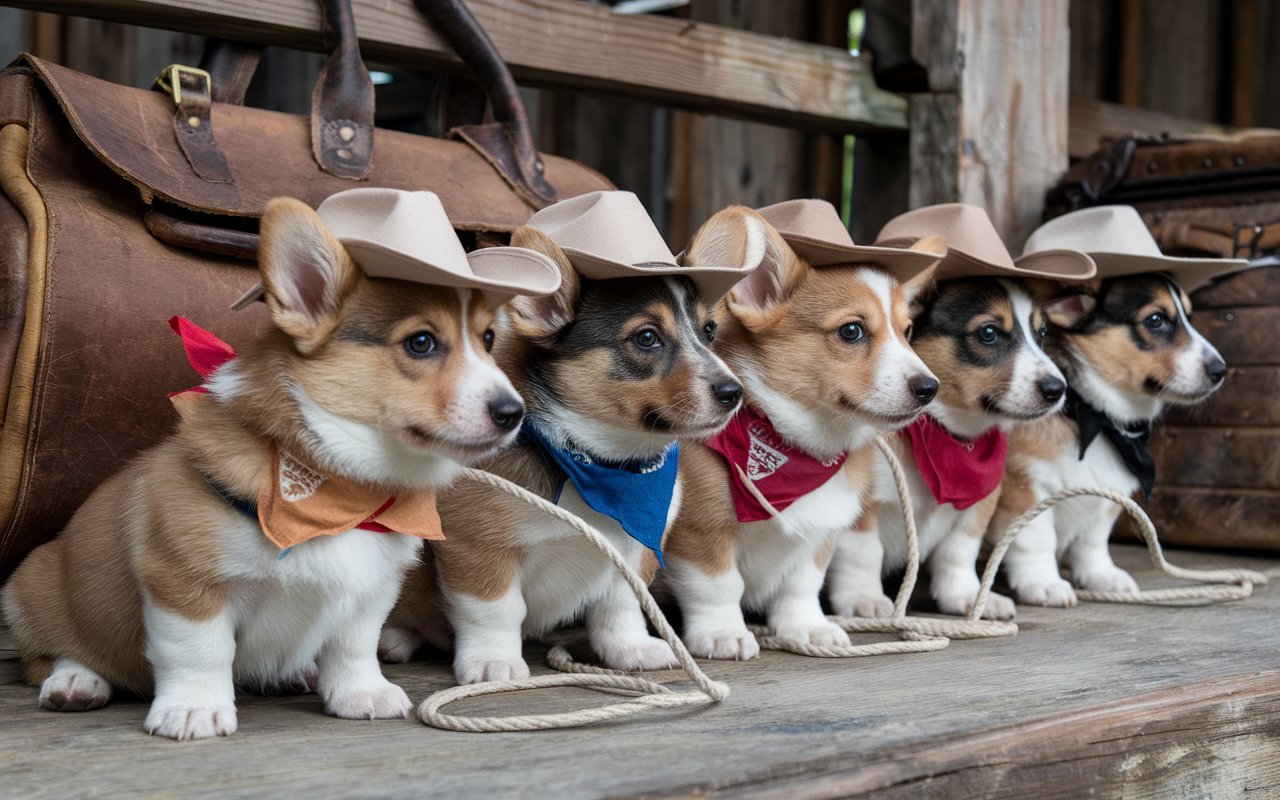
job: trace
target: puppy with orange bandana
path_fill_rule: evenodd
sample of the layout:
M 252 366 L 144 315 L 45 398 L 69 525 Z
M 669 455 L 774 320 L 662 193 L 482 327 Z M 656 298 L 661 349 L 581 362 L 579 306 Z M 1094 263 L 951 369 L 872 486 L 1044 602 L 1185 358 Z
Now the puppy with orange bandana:
M 1067 247 L 1089 254 L 1098 265 L 1098 279 L 1083 286 L 1041 284 L 1050 328 L 1045 347 L 1066 375 L 1070 387 L 1065 413 L 1022 428 L 1011 439 L 1005 489 L 988 535 L 998 540 L 1012 520 L 1041 500 L 1065 488 L 1102 487 L 1128 495 L 1140 489 L 1149 494 L 1154 482 L 1154 463 L 1145 448 L 1152 424 L 1167 406 L 1200 403 L 1220 387 L 1228 370 L 1218 351 L 1191 325 L 1188 292 L 1219 274 L 1242 269 L 1246 261 L 1164 257 L 1138 213 L 1129 206 L 1104 206 L 1073 212 L 1044 224 L 1028 238 L 1026 254 Z M 1107 544 L 1120 507 L 1105 498 L 1077 496 L 1041 514 L 1017 535 L 1003 561 L 1004 574 L 1019 603 L 1068 607 L 1077 603 L 1075 589 L 1136 594 L 1139 589 L 1131 576 L 1112 561 Z
M 383 677 L 376 655 L 378 632 L 396 597 L 403 572 L 416 558 L 423 540 L 441 536 L 433 493 L 451 482 L 460 462 L 472 461 L 512 442 L 523 414 L 522 401 L 490 355 L 498 305 L 515 294 L 555 292 L 559 272 L 542 255 L 513 248 L 495 248 L 466 256 L 434 193 L 359 188 L 332 196 L 316 212 L 294 199 L 273 199 L 261 220 L 260 264 L 266 302 L 276 329 L 237 357 L 198 329 L 183 324 L 194 365 L 211 351 L 221 351 L 203 387 L 174 397 L 181 417 L 175 433 L 96 489 L 57 538 L 33 551 L 3 589 L 3 614 L 19 646 L 26 679 L 40 685 L 40 705 L 59 711 L 87 710 L 104 705 L 116 688 L 154 696 L 144 724 L 148 732 L 181 740 L 230 734 L 237 729 L 236 686 L 263 689 L 313 683 L 330 715 L 349 718 L 404 718 L 411 704 L 403 691 Z
M 597 528 L 637 571 L 651 577 L 661 555 L 664 535 L 683 500 L 686 446 L 676 438 L 701 439 L 717 433 L 738 410 L 743 389 L 711 347 L 717 328 L 708 306 L 757 265 L 763 253 L 763 233 L 736 250 L 694 251 L 678 264 L 635 195 L 628 192 L 600 192 L 569 199 L 537 212 L 512 241 L 549 255 L 562 269 L 562 288 L 551 297 L 513 301 L 512 325 L 515 335 L 496 355 L 525 397 L 529 411 L 520 443 L 482 466 L 572 511 Z M 676 663 L 670 646 L 650 634 L 638 602 L 611 562 L 566 525 L 489 486 L 463 480 L 440 503 L 447 541 L 436 543 L 410 580 L 383 633 L 383 659 L 404 661 L 425 638 L 447 647 L 440 606 L 452 627 L 455 677 L 461 684 L 529 676 L 521 641 L 583 617 L 592 648 L 606 666 L 624 670 L 668 668 Z M 705 224 L 698 242 L 722 226 L 723 213 Z
M 986 528 L 995 510 L 1005 466 L 1008 435 L 1017 425 L 1060 410 L 1066 388 L 1063 376 L 1040 346 L 1046 320 L 1027 290 L 1026 279 L 1036 277 L 1087 279 L 1095 270 L 1089 258 L 1071 251 L 1042 253 L 1014 262 L 984 210 L 967 204 L 944 204 L 913 210 L 890 221 L 881 232 L 877 243 L 906 246 L 929 234 L 945 237 L 949 252 L 935 274 L 936 289 L 928 293 L 916 322 L 913 347 L 942 383 L 937 397 L 926 413 L 892 440 L 905 469 L 917 528 L 920 557 L 930 576 L 930 594 L 940 612 L 961 615 L 971 611 L 980 584 L 975 567 Z M 875 498 L 879 508 L 855 534 L 840 538 L 827 579 L 832 611 L 841 615 L 888 617 L 894 606 L 882 589 L 882 575 L 904 568 L 907 556 L 905 523 L 898 494 L 887 464 L 878 458 Z M 1004 620 L 1015 616 L 1011 599 L 991 593 L 983 615 Z
M 707 445 L 686 444 L 684 451 L 685 501 L 669 536 L 663 581 L 677 597 L 684 619 L 684 642 L 696 656 L 745 660 L 758 654 L 758 643 L 744 623 L 743 608 L 764 612 L 770 634 L 802 644 L 848 644 L 847 634 L 824 617 L 818 597 L 835 538 L 851 531 L 868 503 L 874 437 L 913 420 L 933 398 L 939 383 L 909 346 L 912 300 L 927 286 L 944 247 L 939 239 L 921 242 L 916 250 L 856 246 L 831 205 L 821 200 L 796 200 L 760 209 L 731 208 L 701 230 L 687 251 L 694 261 L 717 261 L 745 251 L 763 250 L 763 262 L 754 274 L 736 286 L 723 303 L 717 348 L 745 386 L 745 406 L 726 430 Z

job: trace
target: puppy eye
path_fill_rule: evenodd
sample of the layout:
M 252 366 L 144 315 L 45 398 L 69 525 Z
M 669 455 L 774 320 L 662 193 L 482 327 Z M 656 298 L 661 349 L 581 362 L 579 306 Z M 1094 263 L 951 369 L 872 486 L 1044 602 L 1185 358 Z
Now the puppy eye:
M 1162 330 L 1168 323 L 1168 318 L 1162 313 L 1156 312 L 1147 316 L 1143 321 L 1144 326 L 1150 330 L 1155 331 Z
M 1038 338 L 1042 340 L 1046 338 L 1048 332 L 1048 328 L 1047 324 L 1042 324 L 1042 326 L 1038 329 L 1037 334 Z
M 419 331 L 409 335 L 404 342 L 405 351 L 412 357 L 421 358 L 433 355 L 437 349 L 437 343 L 435 337 L 427 331 Z
M 710 321 L 702 328 L 708 342 L 714 341 L 716 333 L 718 327 L 716 321 Z
M 977 330 L 976 335 L 979 342 L 985 345 L 994 345 L 1000 338 L 1003 332 L 1000 328 L 993 324 L 989 324 L 983 326 Z
M 486 351 L 487 352 L 491 352 L 493 348 L 495 337 L 494 331 L 491 329 L 487 329 L 483 335 L 483 345 Z
M 904 330 L 904 337 L 907 342 L 911 342 L 913 337 L 914 332 L 914 328 L 912 325 L 908 325 Z
M 838 331 L 840 338 L 847 342 L 856 342 L 864 338 L 865 332 L 861 324 L 854 322 L 850 322 L 841 326 Z
M 632 339 L 637 346 L 644 349 L 656 349 L 662 345 L 662 341 L 655 330 L 651 328 L 644 328 L 633 335 Z

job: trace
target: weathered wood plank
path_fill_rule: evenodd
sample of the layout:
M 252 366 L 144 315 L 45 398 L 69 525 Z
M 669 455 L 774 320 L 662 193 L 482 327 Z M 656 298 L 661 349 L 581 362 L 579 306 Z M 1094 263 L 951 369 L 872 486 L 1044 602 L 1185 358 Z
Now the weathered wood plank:
M 939 653 L 842 660 L 769 653 L 748 663 L 707 663 L 711 676 L 728 681 L 734 692 L 724 705 L 688 713 L 659 713 L 597 728 L 528 734 L 467 734 L 439 732 L 412 720 L 362 722 L 325 718 L 315 697 L 240 698 L 240 731 L 229 739 L 182 744 L 149 738 L 140 729 L 146 705 L 124 697 L 96 712 L 63 715 L 36 709 L 34 689 L 17 684 L 17 663 L 0 641 L 0 762 L 6 795 L 40 800 L 103 793 L 123 796 L 314 797 L 632 797 L 644 795 L 707 795 L 801 798 L 850 794 L 876 798 L 933 795 L 965 797 L 1116 797 L 1120 796 L 1207 797 L 1265 796 L 1275 790 L 1276 707 L 1280 593 L 1270 585 L 1245 602 L 1179 609 L 1085 603 L 1074 610 L 1019 608 L 1020 635 L 1001 640 L 959 641 Z M 554 691 L 458 704 L 457 713 L 513 713 L 559 709 L 593 702 L 590 694 Z M 386 670 L 416 700 L 451 683 L 446 660 L 437 656 Z M 1279 573 L 1277 560 L 1173 552 L 1169 558 L 1186 566 L 1247 566 Z M 1147 586 L 1169 583 L 1152 577 L 1141 548 L 1119 545 L 1115 556 Z M 531 645 L 525 653 L 539 673 L 543 647 Z M 1075 792 L 1038 793 L 1032 781 Z
M 1164 112 L 1072 96 L 1069 105 L 1069 132 L 1068 151 L 1071 158 L 1084 158 L 1098 148 L 1100 140 L 1104 137 L 1116 138 L 1135 134 L 1158 135 L 1163 133 L 1182 134 L 1225 134 L 1231 129 L 1226 126 Z
M 665 17 L 614 15 L 606 6 L 565 0 L 473 0 L 468 4 L 520 81 L 541 85 L 605 91 L 702 111 L 771 121 L 781 125 L 850 131 L 898 129 L 905 127 L 905 101 L 876 88 L 867 65 L 844 50 Z M 5 5 L 127 22 L 260 43 L 321 50 L 319 8 L 313 0 L 277 0 L 269 4 L 251 0 L 4 0 Z M 354 0 L 353 9 L 365 58 L 433 69 L 458 67 L 456 57 L 407 0 Z
M 1224 386 L 1202 404 L 1193 407 L 1170 409 L 1166 418 L 1169 424 L 1197 427 L 1203 426 L 1278 427 L 1280 422 L 1280 366 L 1230 366 Z
M 1280 305 L 1280 267 L 1270 267 L 1250 270 L 1228 278 L 1195 293 L 1193 299 L 1197 313 L 1202 309 L 1228 307 L 1274 305 Z
M 1274 487 L 1268 490 L 1212 489 L 1157 484 L 1148 506 L 1148 513 L 1159 528 L 1162 540 L 1168 544 L 1272 550 L 1280 550 L 1280 492 Z
M 1228 428 L 1218 427 L 1192 428 L 1163 424 L 1156 429 L 1151 444 L 1151 450 L 1159 466 L 1158 478 L 1172 487 L 1206 487 L 1280 490 L 1280 428 Z
M 1263 332 L 1280 331 L 1280 304 L 1264 306 L 1229 308 L 1198 308 L 1193 315 L 1193 323 L 1217 348 L 1229 364 L 1236 366 L 1277 364 L 1280 360 L 1280 355 L 1269 336 L 1261 336 Z

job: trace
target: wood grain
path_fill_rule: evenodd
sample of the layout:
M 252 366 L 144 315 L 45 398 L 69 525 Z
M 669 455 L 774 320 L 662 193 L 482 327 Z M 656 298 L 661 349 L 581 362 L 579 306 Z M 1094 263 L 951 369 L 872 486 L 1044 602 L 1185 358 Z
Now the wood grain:
M 1237 366 L 1273 365 L 1280 362 L 1280 352 L 1275 347 L 1270 335 L 1263 335 L 1280 330 L 1280 304 L 1275 305 L 1231 308 L 1200 307 L 1193 313 L 1192 321 L 1196 328 L 1210 340 L 1229 364 Z
M 1192 407 L 1170 408 L 1165 419 L 1168 424 L 1191 426 L 1242 427 L 1280 427 L 1280 366 L 1230 366 L 1224 386 L 1202 404 Z
M 1208 134 L 1225 134 L 1231 129 L 1227 126 L 1164 112 L 1072 96 L 1069 105 L 1069 132 L 1068 151 L 1071 158 L 1084 158 L 1098 148 L 1100 140 L 1105 137 L 1118 138 L 1135 134 L 1157 136 L 1163 133 Z
M 1151 451 L 1158 464 L 1158 478 L 1172 487 L 1206 487 L 1248 489 L 1270 489 L 1280 494 L 1280 428 L 1244 428 L 1214 427 L 1194 428 L 1166 425 L 1157 428 L 1151 443 Z
M 876 88 L 866 63 L 841 49 L 652 15 L 619 16 L 605 6 L 567 0 L 473 0 L 467 3 L 521 83 L 610 92 L 695 110 L 770 121 L 782 125 L 853 132 L 904 128 L 905 101 Z M 100 18 L 268 44 L 321 51 L 319 5 L 310 0 L 108 0 L 4 0 L 10 6 Z M 365 59 L 433 69 L 458 69 L 458 60 L 407 0 L 354 0 L 353 9 Z
M 1249 306 L 1271 306 L 1280 305 L 1280 267 L 1269 267 L 1249 270 L 1224 279 L 1195 293 L 1192 299 L 1197 313 L 1202 309 Z
M 1272 550 L 1280 550 L 1280 492 L 1276 488 L 1251 490 L 1202 488 L 1158 484 L 1148 505 L 1148 513 L 1161 531 L 1162 540 L 1169 544 Z

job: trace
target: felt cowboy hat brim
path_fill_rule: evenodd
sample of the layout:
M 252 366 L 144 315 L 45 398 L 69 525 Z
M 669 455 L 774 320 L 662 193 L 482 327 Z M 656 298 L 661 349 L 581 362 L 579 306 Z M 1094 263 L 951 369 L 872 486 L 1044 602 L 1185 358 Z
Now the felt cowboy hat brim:
M 396 279 L 449 287 L 469 288 L 509 295 L 546 295 L 555 292 L 560 282 L 560 271 L 546 256 L 528 249 L 515 247 L 492 247 L 474 251 L 465 255 L 471 274 L 463 274 L 410 256 L 378 243 L 351 238 L 339 240 L 369 277 Z
M 892 273 L 900 279 L 907 280 L 931 267 L 942 255 L 891 247 L 859 245 L 855 244 L 834 206 L 825 200 L 813 199 L 795 199 L 756 209 L 758 213 L 769 222 L 795 253 L 814 267 L 856 264 L 872 264 Z
M 1098 264 L 1098 275 L 1105 278 L 1127 276 L 1155 272 L 1168 273 L 1177 285 L 1189 292 L 1201 287 L 1220 277 L 1251 268 L 1246 260 L 1211 258 L 1213 259 L 1186 258 L 1165 256 L 1160 257 L 1144 256 L 1122 253 L 1090 252 L 1090 257 Z
M 587 279 L 600 280 L 641 277 L 678 276 L 690 279 L 703 300 L 711 302 L 719 299 L 752 270 L 736 267 L 681 265 L 673 261 L 662 261 L 626 264 L 610 260 L 588 252 L 569 247 L 561 247 L 564 253 L 577 272 Z

